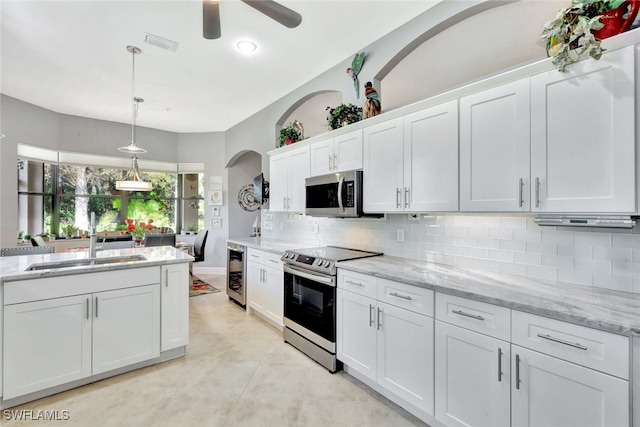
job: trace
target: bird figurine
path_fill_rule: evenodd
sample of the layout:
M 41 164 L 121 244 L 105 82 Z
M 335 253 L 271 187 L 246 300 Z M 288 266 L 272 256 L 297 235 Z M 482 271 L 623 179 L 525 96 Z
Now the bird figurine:
M 365 56 L 365 52 L 361 52 L 356 54 L 352 62 L 352 66 L 346 69 L 346 73 L 350 75 L 353 80 L 354 87 L 358 100 L 359 98 L 359 84 L 358 75 L 362 68 L 364 62 Z

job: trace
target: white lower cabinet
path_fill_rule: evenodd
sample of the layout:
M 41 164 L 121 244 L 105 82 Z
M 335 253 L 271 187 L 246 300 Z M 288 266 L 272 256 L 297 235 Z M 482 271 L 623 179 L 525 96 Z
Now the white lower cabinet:
M 348 280 L 339 271 L 337 297 L 337 358 L 351 369 L 363 375 L 424 413 L 433 415 L 433 318 L 404 308 L 379 301 L 385 295 L 379 293 L 376 299 L 340 288 L 344 285 L 354 287 L 353 273 L 349 272 Z M 384 287 L 389 281 L 378 283 L 378 291 L 384 292 Z M 403 294 L 395 292 L 400 303 L 404 303 Z M 409 285 L 397 284 L 400 289 Z M 363 276 L 365 283 L 368 276 Z M 420 289 L 428 293 L 432 291 Z
M 510 343 L 436 320 L 435 333 L 435 415 L 438 420 L 449 426 L 501 426 L 508 427 L 510 423 Z
M 284 277 L 283 266 L 279 255 L 272 253 L 249 248 L 247 262 L 247 305 L 249 313 L 256 312 L 276 327 L 281 328 L 283 324 L 284 290 L 283 291 Z
M 189 337 L 189 271 L 188 264 L 172 264 L 161 267 L 161 351 L 165 351 L 187 345 Z
M 4 307 L 4 367 L 3 399 L 9 399 L 157 357 L 160 352 L 160 297 L 159 284 L 115 290 L 8 305 Z
M 629 382 L 618 378 L 549 356 L 513 345 L 512 350 L 512 383 L 512 425 L 534 427 L 568 426 L 629 427 Z

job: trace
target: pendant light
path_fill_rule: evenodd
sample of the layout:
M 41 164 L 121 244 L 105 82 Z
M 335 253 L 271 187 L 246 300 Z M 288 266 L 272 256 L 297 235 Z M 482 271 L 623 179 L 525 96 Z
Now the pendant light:
M 134 155 L 132 158 L 132 163 L 131 170 L 127 173 L 126 180 L 116 181 L 116 190 L 133 191 L 149 191 L 153 188 L 151 182 L 143 181 L 140 177 L 138 166 L 137 157 Z
M 131 170 L 128 173 L 125 180 L 116 181 L 116 190 L 133 191 L 150 191 L 152 187 L 150 182 L 146 182 L 141 179 L 136 155 L 140 153 L 146 153 L 146 150 L 137 146 L 135 141 L 136 137 L 136 120 L 138 112 L 138 104 L 145 101 L 141 98 L 135 96 L 135 55 L 141 53 L 140 49 L 134 46 L 127 46 L 126 50 L 132 54 L 132 96 L 133 100 L 132 115 L 132 124 L 131 141 L 128 146 L 118 148 L 119 151 L 133 154 Z

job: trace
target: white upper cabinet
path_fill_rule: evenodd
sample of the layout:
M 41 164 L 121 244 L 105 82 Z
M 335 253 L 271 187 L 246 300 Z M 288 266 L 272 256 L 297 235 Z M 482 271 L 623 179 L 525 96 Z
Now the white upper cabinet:
M 460 211 L 529 211 L 529 154 L 530 116 L 529 79 L 527 78 L 474 94 L 460 99 Z
M 636 211 L 635 144 L 635 121 L 634 46 L 606 53 L 599 61 L 592 60 L 582 61 L 569 67 L 565 73 L 551 71 L 533 76 L 531 80 L 531 175 L 532 179 L 531 210 L 543 212 L 620 212 L 631 213 Z
M 379 213 L 390 212 L 458 211 L 458 104 L 456 100 L 381 123 L 364 129 L 364 159 L 363 172 L 364 198 L 363 203 L 365 212 Z
M 338 172 L 362 168 L 362 130 L 358 130 L 327 140 L 314 143 L 310 146 L 311 176 L 316 176 L 326 174 L 333 172 Z
M 363 129 L 364 148 L 363 173 L 363 211 L 368 212 L 395 212 L 402 211 L 403 182 L 404 178 L 403 165 L 404 158 L 403 149 L 403 117 L 399 117 Z
M 309 146 L 304 146 L 287 152 L 274 155 L 270 157 L 270 211 L 279 211 L 303 212 L 305 208 L 305 179 L 310 176 L 310 151 Z
M 404 117 L 404 180 L 403 205 L 405 211 L 429 212 L 458 211 L 458 101 L 456 100 L 441 105 L 410 114 Z

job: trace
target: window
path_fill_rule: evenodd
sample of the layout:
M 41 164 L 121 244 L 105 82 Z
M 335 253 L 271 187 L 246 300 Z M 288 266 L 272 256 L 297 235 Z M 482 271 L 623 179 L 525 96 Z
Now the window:
M 129 192 L 116 190 L 115 183 L 127 173 L 126 169 L 60 164 L 18 159 L 18 229 L 28 234 L 50 234 L 72 236 L 89 229 L 90 212 L 96 212 L 96 227 L 98 232 L 115 231 L 122 228 L 125 218 L 132 218 L 138 222 L 153 219 L 153 225 L 163 231 L 170 232 L 193 228 L 202 229 L 204 225 L 203 181 L 205 176 L 201 173 L 142 172 L 142 178 L 152 182 L 152 190 L 148 192 Z

